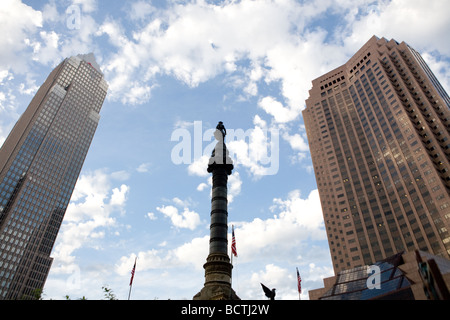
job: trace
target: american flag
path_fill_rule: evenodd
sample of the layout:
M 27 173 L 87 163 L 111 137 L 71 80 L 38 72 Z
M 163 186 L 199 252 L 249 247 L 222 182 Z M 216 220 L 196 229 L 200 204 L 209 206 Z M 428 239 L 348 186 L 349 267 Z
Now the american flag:
M 232 247 L 231 245 L 232 254 L 237 257 L 236 243 L 234 231 L 234 226 L 232 226 Z
M 295 269 L 297 269 L 297 273 L 298 287 L 298 292 L 301 293 L 301 277 L 299 273 L 298 268 Z
M 132 284 L 135 272 L 136 264 L 136 258 L 135 261 L 133 268 L 131 272 L 131 274 L 130 287 Z

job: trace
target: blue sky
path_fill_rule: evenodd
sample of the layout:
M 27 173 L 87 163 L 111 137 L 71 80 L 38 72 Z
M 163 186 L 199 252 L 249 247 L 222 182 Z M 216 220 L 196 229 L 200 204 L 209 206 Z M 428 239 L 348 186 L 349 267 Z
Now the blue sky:
M 4 141 L 13 126 L 51 70 L 65 57 L 93 52 L 109 84 L 108 94 L 101 111 L 101 119 L 52 253 L 54 260 L 44 291 L 44 299 L 80 298 L 99 299 L 103 297 L 102 286 L 109 286 L 119 299 L 127 299 L 133 260 L 138 257 L 131 299 L 190 299 L 203 287 L 204 265 L 208 250 L 211 181 L 205 167 L 213 138 L 211 133 L 218 121 L 223 121 L 228 130 L 227 143 L 235 161 L 235 169 L 229 179 L 229 222 L 235 225 L 238 257 L 234 259 L 233 287 L 242 299 L 265 299 L 259 283 L 276 288 L 278 299 L 297 299 L 296 266 L 302 275 L 302 299 L 308 299 L 308 290 L 322 287 L 322 278 L 333 274 L 318 194 L 301 113 L 313 79 L 343 64 L 373 35 L 406 42 L 420 52 L 446 89 L 450 89 L 450 22 L 447 17 L 450 7 L 448 1 L 412 0 L 370 1 L 360 0 L 274 1 L 105 1 L 101 0 L 41 1 L 2 0 L 0 6 L 0 80 L 0 144 Z

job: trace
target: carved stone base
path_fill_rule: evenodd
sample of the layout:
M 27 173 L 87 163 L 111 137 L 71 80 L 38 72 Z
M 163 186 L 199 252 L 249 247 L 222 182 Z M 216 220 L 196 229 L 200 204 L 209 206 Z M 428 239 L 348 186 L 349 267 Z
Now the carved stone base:
M 196 294 L 193 298 L 193 300 L 240 300 L 240 298 L 239 298 L 231 287 L 221 286 L 204 286 L 206 287 L 202 288 L 200 292 Z
M 232 265 L 230 264 L 228 254 L 214 253 L 208 255 L 207 261 L 204 265 L 205 273 L 205 282 L 204 286 L 199 293 L 198 293 L 192 298 L 195 300 L 241 300 L 239 298 L 231 287 L 231 275 Z

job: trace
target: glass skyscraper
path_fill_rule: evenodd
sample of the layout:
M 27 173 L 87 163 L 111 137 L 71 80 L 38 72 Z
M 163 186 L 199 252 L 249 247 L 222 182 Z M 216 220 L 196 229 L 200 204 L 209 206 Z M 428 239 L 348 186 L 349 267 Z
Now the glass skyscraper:
M 400 252 L 418 249 L 449 259 L 450 252 L 450 98 L 418 52 L 406 44 L 373 36 L 347 63 L 314 80 L 303 114 L 324 217 L 333 266 L 336 274 L 340 271 L 374 263 Z
M 99 113 L 107 93 L 108 86 L 99 67 L 92 54 L 74 56 L 63 61 L 53 70 L 39 89 L 26 110 L 19 119 L 0 149 L 0 299 L 27 299 L 43 288 L 52 263 L 50 254 L 78 177 L 100 118 Z

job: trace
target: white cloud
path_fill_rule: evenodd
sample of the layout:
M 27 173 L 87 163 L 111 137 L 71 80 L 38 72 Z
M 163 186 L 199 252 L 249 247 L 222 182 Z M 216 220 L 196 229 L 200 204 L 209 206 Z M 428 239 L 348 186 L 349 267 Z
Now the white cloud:
M 97 1 L 98 0 L 72 0 L 73 4 L 77 5 L 81 5 L 83 13 L 84 12 L 90 13 L 96 11 L 98 6 Z
M 284 106 L 278 101 L 274 98 L 269 96 L 263 98 L 258 102 L 258 106 L 262 108 L 266 112 L 274 117 L 275 122 L 283 123 L 292 121 L 296 119 L 300 113 L 299 114 L 299 110 L 294 110 Z
M 14 78 L 12 74 L 7 70 L 1 70 L 0 73 L 0 85 L 1 85 L 5 84 L 3 82 L 5 79 L 10 80 L 12 80 Z
M 242 166 L 247 169 L 250 174 L 253 178 L 258 179 L 265 175 L 272 175 L 278 173 L 279 161 L 279 131 L 277 127 L 273 126 L 269 128 L 266 126 L 266 122 L 262 120 L 259 116 L 254 116 L 254 128 L 247 130 L 243 136 L 236 135 L 235 139 L 227 142 L 227 146 L 236 168 Z
M 64 57 L 83 51 L 90 51 L 97 46 L 92 38 L 106 35 L 111 45 L 118 48 L 102 62 L 110 86 L 108 98 L 130 104 L 141 104 L 151 99 L 151 93 L 156 84 L 155 75 L 160 74 L 170 75 L 193 87 L 226 72 L 236 82 L 244 95 L 256 96 L 260 93 L 259 85 L 279 82 L 282 98 L 260 97 L 260 106 L 278 122 L 290 122 L 298 118 L 308 94 L 312 79 L 342 63 L 374 34 L 406 41 L 420 50 L 437 49 L 448 55 L 450 48 L 446 41 L 442 41 L 450 27 L 445 15 L 448 4 L 437 1 L 414 0 L 382 1 L 377 4 L 369 0 L 353 1 L 308 1 L 301 3 L 294 1 L 252 1 L 226 2 L 218 6 L 205 2 L 171 4 L 167 9 L 155 9 L 151 4 L 140 1 L 133 2 L 127 14 L 136 28 L 128 35 L 120 21 L 108 18 L 99 24 L 89 15 L 98 10 L 98 1 L 86 0 L 77 0 L 72 3 L 82 8 L 82 22 L 79 29 L 71 33 L 40 29 L 47 23 L 63 19 L 54 2 L 46 5 L 42 13 L 17 1 L 3 1 L 0 11 L 6 18 L 0 20 L 9 37 L 4 38 L 0 45 L 9 49 L 0 54 L 0 63 L 26 70 L 26 63 L 17 63 L 16 53 L 27 49 L 24 38 L 34 52 L 33 58 L 41 63 L 55 63 Z M 328 34 L 322 27 L 311 28 L 308 24 L 316 19 L 322 19 L 324 14 L 340 14 L 346 16 L 336 24 L 335 33 Z M 416 16 L 418 23 L 409 23 Z
M 195 159 L 188 167 L 188 173 L 191 175 L 199 176 L 201 177 L 205 177 L 210 175 L 211 174 L 207 172 L 207 169 L 209 161 L 210 156 L 206 155 L 204 155 L 199 158 Z
M 107 35 L 109 40 L 112 45 L 118 48 L 117 53 L 113 54 L 109 58 L 104 64 L 104 69 L 105 76 L 109 83 L 109 98 L 115 100 L 119 100 L 123 103 L 138 104 L 148 101 L 151 95 L 152 85 L 148 83 L 152 76 L 160 70 L 154 65 L 149 65 L 149 58 L 147 49 L 144 44 L 138 44 L 126 36 L 123 28 L 120 23 L 111 19 L 106 19 L 95 34 L 98 36 Z
M 238 171 L 234 171 L 228 178 L 228 203 L 232 203 L 235 197 L 239 195 L 241 191 L 242 183 L 242 181 L 240 175 Z
M 291 148 L 295 153 L 294 155 L 290 156 L 292 164 L 293 163 L 299 163 L 304 159 L 306 158 L 309 153 L 309 146 L 307 142 L 306 133 L 303 137 L 301 134 L 297 133 L 290 135 L 288 131 L 285 128 L 282 135 L 283 139 L 288 142 Z
M 185 200 L 183 200 L 177 197 L 174 197 L 172 200 L 172 202 L 176 205 L 180 207 L 188 207 L 194 205 L 194 204 L 191 198 L 189 198 Z
M 141 21 L 148 17 L 150 14 L 154 13 L 156 9 L 149 3 L 141 0 L 138 1 L 131 4 L 131 8 L 129 10 L 129 15 L 132 20 L 141 20 Z
M 294 273 L 290 270 L 277 266 L 273 264 L 266 265 L 264 270 L 252 273 L 249 283 L 249 287 L 245 289 L 252 292 L 253 290 L 252 294 L 258 296 L 263 300 L 267 298 L 264 293 L 260 284 L 261 282 L 270 289 L 275 288 L 276 297 L 274 298 L 277 299 L 292 300 L 298 298 L 298 293 L 292 297 L 292 290 L 289 290 L 289 288 L 295 286 Z
M 34 59 L 45 65 L 49 64 L 58 63 L 56 62 L 62 58 L 58 50 L 60 43 L 60 35 L 53 31 L 49 32 L 45 31 L 40 31 L 39 35 L 42 40 L 39 42 L 35 42 L 34 45 L 35 51 L 34 49 L 35 56 L 34 54 Z
M 273 258 L 294 251 L 299 248 L 302 243 L 310 239 L 319 240 L 323 240 L 327 238 L 323 226 L 323 218 L 319 196 L 317 190 L 313 190 L 306 199 L 302 199 L 298 190 L 293 190 L 285 200 L 279 198 L 275 198 L 272 210 L 279 213 L 272 218 L 264 220 L 260 218 L 256 218 L 249 222 L 234 222 L 235 227 L 235 231 L 239 236 L 240 248 L 240 255 L 243 260 L 249 260 L 256 259 L 262 255 L 272 256 Z
M 62 21 L 63 18 L 65 18 L 64 16 L 59 14 L 55 0 L 50 0 L 49 3 L 45 4 L 42 10 L 42 16 L 44 21 L 53 22 L 58 21 Z
M 425 53 L 421 55 L 425 61 L 430 68 L 438 79 L 440 83 L 446 91 L 447 93 L 450 92 L 450 62 L 445 61 L 435 56 L 431 53 Z
M 131 174 L 124 170 L 119 170 L 121 171 L 116 171 L 111 173 L 110 175 L 111 179 L 121 181 L 125 181 L 129 179 Z
M 287 274 L 286 270 L 272 264 L 270 264 L 265 266 L 265 271 L 261 271 L 252 275 L 253 280 L 257 280 L 258 282 L 262 282 L 266 284 L 266 287 L 271 282 L 279 282 L 282 278 L 286 278 Z
M 345 45 L 353 51 L 358 50 L 362 43 L 365 43 L 373 34 L 389 39 L 393 38 L 399 41 L 405 41 L 419 51 L 427 51 L 431 48 L 439 50 L 442 54 L 450 55 L 450 46 L 449 42 L 445 40 L 450 29 L 450 22 L 447 18 L 447 14 L 450 8 L 450 3 L 445 1 L 409 0 L 397 0 L 395 1 L 381 1 L 365 8 L 361 7 L 360 15 L 355 15 L 348 19 L 347 29 L 343 32 Z
M 196 269 L 201 270 L 203 269 L 203 263 L 206 262 L 206 258 L 208 254 L 209 246 L 209 235 L 207 236 L 194 238 L 192 241 L 185 243 L 172 251 L 171 254 L 176 258 L 177 264 L 194 266 Z
M 312 190 L 307 199 L 302 199 L 299 189 L 289 192 L 287 200 L 276 198 L 274 200 L 274 206 L 272 210 L 281 211 L 278 216 L 281 218 L 293 222 L 299 226 L 303 226 L 315 232 L 319 232 L 323 226 L 323 219 L 319 197 L 318 190 Z
M 27 49 L 26 44 L 24 40 L 28 39 L 30 34 L 33 34 L 42 27 L 43 22 L 42 13 L 25 4 L 18 0 L 6 0 L 0 2 L 0 30 L 2 30 L 3 35 L 0 39 L 0 47 L 5 49 L 0 51 L 0 68 L 11 68 L 14 72 L 25 73 L 27 70 L 27 56 L 19 53 Z
M 96 0 L 76 0 L 72 2 L 82 8 L 82 22 L 79 29 L 71 33 L 40 29 L 48 22 L 53 22 L 65 15 L 58 12 L 55 2 L 45 5 L 42 13 L 17 1 L 2 1 L 0 25 L 8 36 L 0 39 L 0 45 L 5 48 L 0 55 L 0 64 L 26 71 L 26 63 L 17 59 L 17 53 L 27 49 L 24 38 L 34 51 L 33 57 L 43 63 L 55 63 L 64 57 L 83 51 L 92 51 L 96 46 L 93 37 L 107 36 L 111 44 L 117 49 L 103 61 L 110 87 L 108 98 L 131 104 L 140 104 L 150 100 L 157 73 L 171 75 L 193 87 L 225 72 L 238 81 L 244 95 L 258 96 L 260 84 L 279 82 L 284 105 L 280 98 L 260 97 L 260 105 L 279 122 L 295 121 L 303 107 L 313 78 L 341 64 L 374 34 L 406 41 L 420 50 L 439 50 L 444 54 L 450 54 L 450 47 L 445 39 L 450 26 L 445 15 L 450 4 L 437 1 L 414 0 L 380 1 L 374 4 L 371 0 L 351 1 L 306 1 L 301 3 L 292 0 L 278 1 L 231 1 L 216 5 L 206 2 L 181 3 L 171 4 L 165 9 L 156 10 L 148 3 L 139 0 L 131 4 L 128 15 L 134 25 L 131 33 L 126 33 L 120 21 L 108 18 L 99 25 L 90 15 L 99 8 Z M 328 34 L 322 27 L 310 27 L 310 23 L 327 15 L 338 15 L 346 17 L 336 22 L 335 33 Z
M 330 266 L 318 266 L 317 267 L 315 263 L 309 263 L 308 266 L 308 275 L 309 280 L 314 281 L 318 281 L 322 280 L 327 277 L 334 275 L 334 271 L 330 264 Z
M 26 76 L 26 80 L 25 83 L 21 83 L 19 86 L 19 92 L 24 95 L 34 95 L 37 91 L 39 88 L 39 86 L 37 86 L 32 74 L 28 73 Z
M 200 191 L 202 191 L 206 189 L 207 187 L 208 189 L 208 184 L 206 183 L 201 183 L 197 186 L 197 190 Z
M 146 216 L 147 217 L 151 220 L 155 220 L 157 219 L 156 215 L 152 212 L 148 212 Z
M 178 266 L 187 267 L 187 266 L 202 270 L 203 263 L 206 261 L 209 245 L 209 235 L 203 237 L 195 238 L 191 241 L 183 244 L 173 249 L 168 250 L 160 249 L 159 250 L 153 249 L 146 251 L 142 251 L 137 254 L 133 254 L 121 257 L 116 265 L 115 269 L 118 274 L 123 275 L 129 274 L 130 268 L 133 264 L 136 256 L 138 256 L 137 271 L 144 271 L 152 269 L 162 269 L 167 270 Z M 167 243 L 163 243 L 158 246 L 162 248 L 167 247 Z
M 126 197 L 129 190 L 129 188 L 127 185 L 123 184 L 120 186 L 120 190 L 119 188 L 115 188 L 112 190 L 112 194 L 110 200 L 110 205 L 114 206 L 123 207 L 127 199 Z
M 170 218 L 173 225 L 178 228 L 185 228 L 193 230 L 201 223 L 199 214 L 194 211 L 190 211 L 188 208 L 184 208 L 182 212 L 179 212 L 178 208 L 174 206 L 170 205 L 164 206 L 155 208 L 166 216 Z
M 307 152 L 309 151 L 309 147 L 307 143 L 303 137 L 299 134 L 297 133 L 293 135 L 290 135 L 286 132 L 284 132 L 282 136 L 290 145 L 293 150 Z
M 266 121 L 263 120 L 259 115 L 255 115 L 253 121 L 253 122 L 255 125 L 256 126 L 261 127 L 259 128 L 265 129 L 267 128 L 267 124 Z
M 55 260 L 52 272 L 57 273 L 61 273 L 71 272 L 74 267 L 75 260 L 74 251 L 88 245 L 93 245 L 96 239 L 105 237 L 105 227 L 117 227 L 116 219 L 113 216 L 115 212 L 123 212 L 126 202 L 126 196 L 128 192 L 128 186 L 123 184 L 118 188 L 111 189 L 113 180 L 112 177 L 103 170 L 97 170 L 97 171 L 81 174 L 78 180 L 72 197 L 54 247 L 53 256 Z
M 285 48 L 282 44 L 294 41 L 289 31 L 301 28 L 304 20 L 301 6 L 293 1 L 243 1 L 241 2 L 229 2 L 219 6 L 201 2 L 172 6 L 168 11 L 159 11 L 147 25 L 133 33 L 133 39 L 127 39 L 123 34 L 122 28 L 117 24 L 107 20 L 101 27 L 99 33 L 108 35 L 111 43 L 119 47 L 119 52 L 107 62 L 110 72 L 111 91 L 118 90 L 112 95 L 129 93 L 131 74 L 141 71 L 147 75 L 145 79 L 146 83 L 157 73 L 168 74 L 193 87 L 212 78 L 221 73 L 243 73 L 243 77 L 249 80 L 243 92 L 250 95 L 256 95 L 258 91 L 258 82 L 264 79 L 268 81 L 283 80 L 283 76 L 272 63 L 277 56 L 277 52 L 282 52 Z M 243 70 L 235 64 L 240 60 L 249 58 L 251 68 Z M 149 97 L 138 97 L 136 92 L 134 103 L 144 103 Z M 137 81 L 131 87 L 143 87 L 143 82 Z M 147 7 L 141 13 L 150 14 L 151 8 Z M 269 56 L 268 53 L 275 48 L 280 48 Z M 129 101 L 129 97 L 122 97 L 123 101 Z

